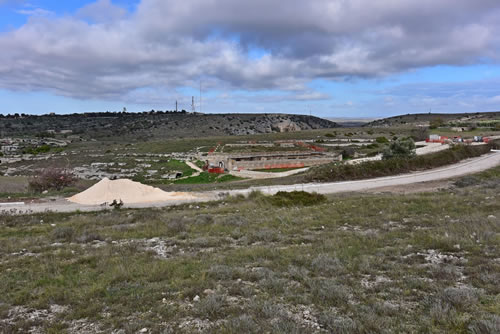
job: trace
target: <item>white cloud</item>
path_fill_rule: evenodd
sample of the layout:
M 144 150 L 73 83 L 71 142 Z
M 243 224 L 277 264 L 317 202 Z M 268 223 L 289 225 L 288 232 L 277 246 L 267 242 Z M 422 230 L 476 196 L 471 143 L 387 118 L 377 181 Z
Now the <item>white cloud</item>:
M 53 15 L 54 13 L 50 11 L 40 8 L 33 8 L 31 9 L 22 9 L 16 10 L 16 13 L 29 16 L 37 16 L 39 17 Z
M 25 13 L 32 16 L 25 25 L 16 30 L 0 34 L 0 88 L 15 90 L 48 90 L 60 95 L 80 98 L 135 99 L 152 98 L 161 100 L 161 94 L 144 94 L 144 89 L 175 91 L 176 87 L 197 86 L 201 77 L 209 89 L 236 89 L 249 91 L 278 90 L 294 95 L 296 100 L 312 100 L 329 98 L 307 88 L 307 83 L 316 78 L 337 79 L 353 77 L 377 77 L 417 68 L 442 64 L 455 65 L 473 64 L 488 59 L 496 62 L 500 41 L 498 37 L 500 8 L 496 0 L 471 1 L 467 0 L 416 1 L 410 0 L 352 1 L 330 0 L 302 1 L 261 0 L 247 1 L 221 0 L 142 0 L 135 13 L 129 13 L 109 0 L 100 0 L 82 8 L 73 16 L 58 17 L 35 14 L 36 9 L 25 9 Z M 256 60 L 249 57 L 247 51 L 254 47 L 268 51 Z
M 127 13 L 125 9 L 118 6 L 112 4 L 111 0 L 99 0 L 95 2 L 87 5 L 77 11 L 76 16 L 78 18 L 88 19 L 97 22 L 107 23 L 115 21 L 124 18 Z

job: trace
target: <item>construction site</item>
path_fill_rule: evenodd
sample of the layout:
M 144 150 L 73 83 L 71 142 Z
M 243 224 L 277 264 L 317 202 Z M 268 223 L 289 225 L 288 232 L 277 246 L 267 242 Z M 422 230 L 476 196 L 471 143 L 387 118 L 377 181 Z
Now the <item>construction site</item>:
M 249 170 L 257 170 L 280 169 L 309 167 L 342 160 L 342 155 L 327 152 L 305 151 L 293 151 L 289 152 L 283 151 L 275 152 L 238 153 L 215 154 L 210 155 L 206 161 L 210 171 L 215 170 L 221 172 L 224 170 L 234 171 Z
M 315 166 L 330 163 L 336 161 L 342 161 L 342 154 L 327 151 L 325 148 L 299 141 L 289 140 L 287 141 L 265 142 L 242 142 L 223 145 L 220 144 L 210 150 L 206 156 L 200 156 L 199 159 L 205 162 L 204 169 L 210 173 L 214 173 L 221 174 L 227 172 L 244 171 L 261 171 L 277 169 L 294 169 Z

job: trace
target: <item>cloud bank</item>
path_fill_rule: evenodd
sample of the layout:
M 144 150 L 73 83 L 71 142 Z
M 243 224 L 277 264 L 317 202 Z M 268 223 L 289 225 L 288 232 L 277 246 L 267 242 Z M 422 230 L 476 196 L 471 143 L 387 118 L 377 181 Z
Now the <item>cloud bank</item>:
M 69 16 L 32 15 L 26 24 L 16 30 L 0 33 L 0 88 L 17 91 L 46 91 L 73 98 L 123 99 L 136 98 L 143 89 L 164 89 L 172 92 L 181 87 L 197 87 L 201 77 L 208 89 L 239 90 L 251 92 L 273 90 L 293 94 L 296 100 L 317 100 L 325 97 L 307 86 L 314 79 L 338 80 L 379 77 L 435 65 L 467 65 L 487 62 L 498 63 L 500 6 L 497 0 L 419 0 L 383 0 L 375 1 L 353 0 L 261 0 L 245 1 L 223 0 L 142 0 L 132 14 L 108 0 L 100 0 L 84 7 Z

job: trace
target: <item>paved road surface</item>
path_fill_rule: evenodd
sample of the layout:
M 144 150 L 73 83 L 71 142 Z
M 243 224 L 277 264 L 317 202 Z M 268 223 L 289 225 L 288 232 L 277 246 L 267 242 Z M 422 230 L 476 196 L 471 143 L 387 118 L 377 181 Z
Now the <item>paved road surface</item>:
M 350 181 L 329 183 L 285 185 L 280 186 L 258 187 L 254 187 L 247 189 L 224 192 L 216 192 L 194 193 L 198 197 L 193 200 L 179 200 L 167 202 L 139 204 L 129 204 L 124 206 L 131 208 L 160 207 L 189 203 L 211 201 L 220 198 L 220 194 L 227 194 L 234 195 L 241 194 L 245 195 L 255 190 L 268 194 L 274 194 L 279 191 L 289 191 L 300 190 L 325 194 L 368 190 L 392 186 L 410 185 L 416 183 L 440 180 L 452 178 L 483 171 L 500 165 L 500 151 L 496 151 L 477 158 L 469 159 L 451 166 L 420 172 L 416 172 L 402 175 L 355 181 Z M 84 211 L 96 211 L 108 209 L 110 207 L 96 206 L 88 206 L 71 203 L 63 199 L 52 202 L 21 205 L 1 205 L 0 212 L 17 214 L 42 212 L 46 211 L 65 212 L 72 212 L 77 210 Z

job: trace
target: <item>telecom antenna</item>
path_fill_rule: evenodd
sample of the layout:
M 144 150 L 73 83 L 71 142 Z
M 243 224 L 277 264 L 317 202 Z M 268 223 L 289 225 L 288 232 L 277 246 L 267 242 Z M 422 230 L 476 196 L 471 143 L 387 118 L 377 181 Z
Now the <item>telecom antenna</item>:
M 200 79 L 200 113 L 202 113 L 202 82 Z
M 194 96 L 192 96 L 192 109 L 193 115 L 196 111 Z
M 178 102 L 176 99 L 176 110 L 175 108 L 177 114 L 178 110 Z

